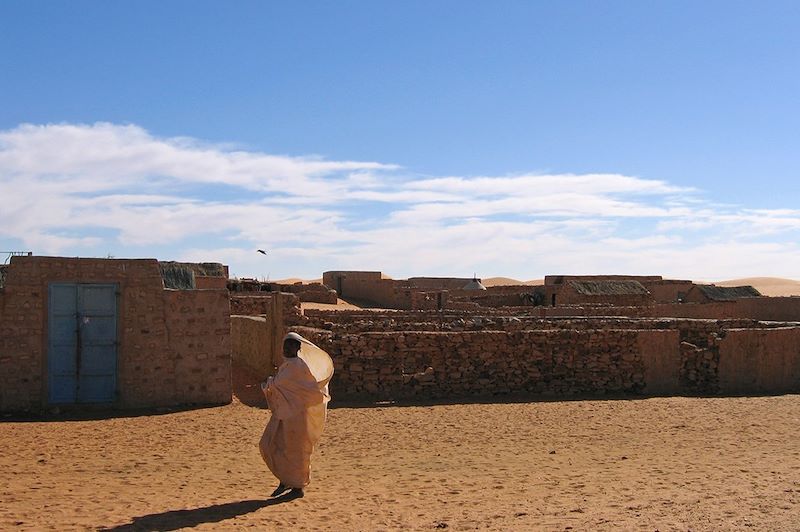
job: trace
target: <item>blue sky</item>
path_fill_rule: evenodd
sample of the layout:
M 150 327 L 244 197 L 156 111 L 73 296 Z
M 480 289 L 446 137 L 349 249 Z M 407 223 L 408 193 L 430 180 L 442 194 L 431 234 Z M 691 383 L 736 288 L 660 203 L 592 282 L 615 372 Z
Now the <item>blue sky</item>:
M 799 278 L 800 262 L 800 3 L 794 2 L 62 2 L 5 2 L 0 10 L 0 248 L 77 256 L 153 256 L 162 259 L 223 261 L 239 276 L 314 278 L 327 269 L 375 269 L 397 277 L 417 275 L 502 275 L 528 280 L 555 273 L 632 273 L 712 280 L 761 275 Z M 267 258 L 253 250 L 268 247 Z

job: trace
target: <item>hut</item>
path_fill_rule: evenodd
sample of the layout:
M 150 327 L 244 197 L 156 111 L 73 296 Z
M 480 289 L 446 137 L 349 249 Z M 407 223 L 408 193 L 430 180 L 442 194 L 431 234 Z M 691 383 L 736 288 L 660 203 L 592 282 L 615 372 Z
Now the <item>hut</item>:
M 5 270 L 5 281 L 0 293 L 0 411 L 34 411 L 54 407 L 96 404 L 120 408 L 226 403 L 231 401 L 230 349 L 230 309 L 228 291 L 223 288 L 197 289 L 202 283 L 192 266 L 178 263 L 160 264 L 156 259 L 111 259 L 15 256 Z M 215 282 L 224 286 L 225 266 L 216 265 L 212 268 L 218 275 Z
M 719 286 L 712 284 L 695 284 L 686 295 L 686 302 L 695 303 L 707 303 L 729 301 L 733 301 L 744 298 L 762 297 L 762 294 L 751 285 L 729 287 L 725 286 Z

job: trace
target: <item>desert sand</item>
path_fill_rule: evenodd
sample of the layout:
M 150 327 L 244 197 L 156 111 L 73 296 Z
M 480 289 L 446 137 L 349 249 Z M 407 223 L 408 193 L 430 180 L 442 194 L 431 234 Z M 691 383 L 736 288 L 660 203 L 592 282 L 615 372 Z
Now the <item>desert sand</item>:
M 199 530 L 513 530 L 797 530 L 800 525 L 800 395 L 742 398 L 678 398 L 354 407 L 331 408 L 328 425 L 314 457 L 312 480 L 303 499 L 277 503 L 266 497 L 277 483 L 261 461 L 256 445 L 269 416 L 255 391 L 240 388 L 245 377 L 237 376 L 238 398 L 229 406 L 84 420 L 6 421 L 0 423 L 0 472 L 0 530 L 171 530 L 195 527 Z
M 775 297 L 780 296 L 800 296 L 800 281 L 790 279 L 767 277 L 752 277 L 718 282 L 713 283 L 722 286 L 737 286 L 750 285 L 756 288 L 762 295 Z

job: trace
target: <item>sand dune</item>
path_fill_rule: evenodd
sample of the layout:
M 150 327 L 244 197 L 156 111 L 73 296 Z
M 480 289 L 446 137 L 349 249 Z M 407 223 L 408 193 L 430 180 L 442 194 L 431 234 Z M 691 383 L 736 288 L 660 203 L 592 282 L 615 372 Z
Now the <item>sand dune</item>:
M 294 284 L 298 283 L 309 284 L 315 284 L 313 283 L 322 284 L 322 278 L 308 280 L 294 277 L 284 279 L 271 281 L 278 284 Z
M 359 310 L 362 308 L 338 297 L 336 304 L 309 302 L 301 302 L 301 309 L 335 310 Z
M 800 296 L 800 281 L 790 279 L 767 277 L 754 277 L 715 282 L 714 284 L 721 286 L 737 286 L 750 285 L 756 288 L 762 295 L 769 296 L 790 296 L 795 295 Z
M 541 279 L 537 280 L 521 281 L 512 278 L 502 277 L 492 277 L 488 278 L 482 279 L 482 284 L 487 287 L 496 286 L 528 285 L 529 286 L 542 285 L 544 281 Z
M 800 395 L 756 398 L 665 398 L 638 400 L 542 402 L 507 404 L 458 404 L 434 406 L 333 408 L 314 460 L 313 479 L 304 499 L 281 503 L 266 498 L 277 483 L 260 460 L 256 445 L 270 413 L 238 401 L 228 406 L 170 413 L 90 420 L 0 423 L 0 468 L 4 477 L 0 490 L 0 530 L 174 530 L 191 526 L 201 530 L 495 530 L 750 530 L 795 531 L 800 521 L 800 441 L 795 437 L 800 413 Z

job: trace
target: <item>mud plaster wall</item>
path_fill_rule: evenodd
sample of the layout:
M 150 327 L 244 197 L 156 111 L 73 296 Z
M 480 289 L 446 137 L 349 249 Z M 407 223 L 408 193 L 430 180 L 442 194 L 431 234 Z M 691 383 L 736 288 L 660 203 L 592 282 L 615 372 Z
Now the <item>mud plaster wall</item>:
M 230 369 L 230 311 L 227 290 L 205 290 L 183 291 L 164 290 L 157 261 L 152 259 L 125 260 L 46 257 L 14 257 L 11 262 L 8 279 L 3 292 L 0 325 L 0 411 L 39 410 L 47 404 L 48 285 L 53 282 L 86 283 L 115 283 L 119 286 L 118 315 L 117 387 L 118 398 L 115 404 L 121 407 L 156 406 L 192 403 L 225 403 L 231 400 Z
M 249 316 L 231 316 L 232 360 L 233 364 L 243 365 L 251 369 L 258 375 L 265 377 L 274 373 L 271 352 L 271 341 L 265 317 Z
M 282 354 L 282 340 L 285 335 L 286 330 L 283 323 L 279 319 L 272 319 L 271 315 L 261 317 L 249 316 L 231 316 L 232 344 L 232 358 L 234 363 L 246 366 L 262 377 L 273 375 L 283 361 Z
M 765 330 L 741 329 L 729 330 L 720 343 L 719 387 L 723 393 L 740 394 L 787 393 L 800 391 L 800 328 L 791 327 Z

